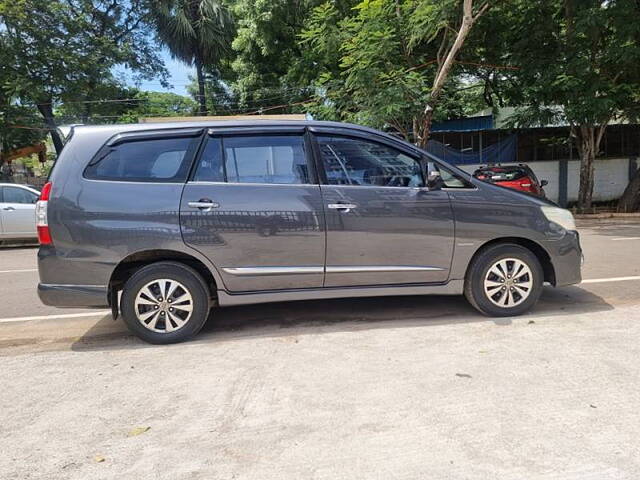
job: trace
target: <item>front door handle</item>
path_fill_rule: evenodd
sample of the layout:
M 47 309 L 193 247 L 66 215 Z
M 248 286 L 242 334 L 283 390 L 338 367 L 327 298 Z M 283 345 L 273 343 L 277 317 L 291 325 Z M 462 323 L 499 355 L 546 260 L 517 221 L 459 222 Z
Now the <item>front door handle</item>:
M 11 206 L 7 206 L 3 208 L 3 210 L 8 211 L 14 211 L 15 209 L 15 208 Z
M 332 203 L 327 205 L 329 209 L 334 209 L 343 212 L 347 213 L 351 211 L 351 209 L 353 209 L 357 208 L 357 204 L 347 203 Z
M 195 208 L 203 211 L 207 211 L 213 208 L 219 208 L 219 203 L 213 201 L 208 199 L 201 199 L 198 201 L 187 202 L 190 208 Z

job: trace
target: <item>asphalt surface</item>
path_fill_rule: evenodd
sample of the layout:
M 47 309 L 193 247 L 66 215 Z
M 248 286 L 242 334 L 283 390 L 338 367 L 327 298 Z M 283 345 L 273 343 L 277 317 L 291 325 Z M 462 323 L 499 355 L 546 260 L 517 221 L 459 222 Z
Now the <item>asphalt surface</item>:
M 480 316 L 460 297 L 407 297 L 299 302 L 227 308 L 216 311 L 196 341 L 161 347 L 144 345 L 103 311 L 54 309 L 40 304 L 36 294 L 36 248 L 0 248 L 0 478 L 158 478 L 275 478 L 379 478 L 638 479 L 640 468 L 640 221 L 602 221 L 579 224 L 586 258 L 582 285 L 557 289 L 546 287 L 538 306 L 527 316 L 495 320 Z

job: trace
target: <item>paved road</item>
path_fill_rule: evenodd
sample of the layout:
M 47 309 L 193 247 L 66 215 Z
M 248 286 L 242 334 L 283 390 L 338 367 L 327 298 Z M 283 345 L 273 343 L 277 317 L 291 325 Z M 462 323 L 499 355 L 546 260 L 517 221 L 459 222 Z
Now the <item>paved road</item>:
M 559 289 L 546 288 L 538 307 L 528 316 L 496 321 L 479 316 L 459 297 L 414 297 L 325 301 L 228 308 L 218 311 L 195 342 L 165 347 L 149 347 L 129 335 L 122 324 L 99 312 L 51 309 L 40 304 L 36 295 L 35 248 L 0 249 L 0 386 L 0 479 L 45 478 L 261 478 L 380 478 L 637 479 L 640 475 L 640 284 L 640 223 L 603 221 L 580 225 L 586 259 L 583 285 Z

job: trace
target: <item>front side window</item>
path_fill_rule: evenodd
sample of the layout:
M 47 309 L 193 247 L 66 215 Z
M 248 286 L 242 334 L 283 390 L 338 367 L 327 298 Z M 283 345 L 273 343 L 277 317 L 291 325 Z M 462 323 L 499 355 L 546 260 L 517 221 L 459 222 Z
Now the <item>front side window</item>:
M 183 182 L 186 178 L 189 169 L 187 153 L 194 142 L 194 138 L 182 137 L 178 138 L 146 139 L 126 142 L 110 147 L 105 147 L 89 165 L 85 171 L 85 176 L 90 179 L 124 181 L 163 182 Z
M 317 136 L 328 185 L 357 185 L 387 187 L 420 187 L 424 186 L 420 165 L 415 159 L 389 146 L 363 140 L 334 136 Z
M 305 153 L 303 136 L 249 136 L 227 137 L 223 138 L 224 163 L 227 182 L 234 183 L 294 184 L 306 184 L 310 183 L 309 173 Z
M 4 203 L 29 204 L 32 204 L 36 202 L 39 197 L 35 194 L 22 188 L 16 187 L 3 187 L 3 193 L 2 197 Z

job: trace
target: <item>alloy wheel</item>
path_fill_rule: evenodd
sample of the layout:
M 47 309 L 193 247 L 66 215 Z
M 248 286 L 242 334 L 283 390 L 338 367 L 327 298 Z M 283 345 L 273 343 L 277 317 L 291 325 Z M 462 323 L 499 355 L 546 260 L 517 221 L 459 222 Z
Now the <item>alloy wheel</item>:
M 139 290 L 136 296 L 134 308 L 138 320 L 145 328 L 158 333 L 169 333 L 180 329 L 189 321 L 193 310 L 193 299 L 191 294 L 183 284 L 171 279 L 158 279 L 148 283 Z
M 510 308 L 518 306 L 526 300 L 531 293 L 533 286 L 533 281 L 532 272 L 529 266 L 521 260 L 514 258 L 505 258 L 494 263 L 488 270 L 484 280 L 484 291 L 488 299 L 497 306 L 503 308 Z

